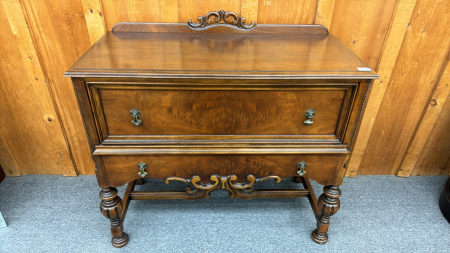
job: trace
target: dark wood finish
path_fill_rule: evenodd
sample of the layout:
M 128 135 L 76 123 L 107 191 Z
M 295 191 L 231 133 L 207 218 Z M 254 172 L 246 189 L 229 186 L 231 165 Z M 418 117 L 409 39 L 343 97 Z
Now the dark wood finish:
M 175 199 L 196 200 L 206 198 L 210 196 L 207 191 L 201 191 L 198 193 L 192 193 L 180 191 L 157 191 L 151 192 L 140 191 L 136 192 L 131 192 L 130 197 L 133 200 L 150 200 Z M 294 190 L 288 189 L 284 190 L 276 189 L 272 189 L 270 190 L 255 190 L 251 192 L 246 192 L 230 193 L 230 198 L 250 199 L 259 198 L 265 198 L 296 197 L 309 197 L 309 190 Z M 223 188 L 227 190 L 229 188 Z
M 323 191 L 324 193 L 319 197 L 318 201 L 318 205 L 320 209 L 320 215 L 317 221 L 317 228 L 312 232 L 311 236 L 314 241 L 319 244 L 325 244 L 328 240 L 328 233 L 330 216 L 334 215 L 338 211 L 340 207 L 340 202 L 339 197 L 341 193 L 339 186 L 333 185 L 327 185 L 329 186 L 324 186 Z
M 343 179 L 334 177 L 347 159 L 347 155 L 332 154 L 310 155 L 254 155 L 157 155 L 135 156 L 105 156 L 103 157 L 108 176 L 109 184 L 112 187 L 118 187 L 122 186 L 128 182 L 139 179 L 137 164 L 142 161 L 148 165 L 146 178 L 157 178 L 163 180 L 170 177 L 189 178 L 194 175 L 199 177 L 205 182 L 209 181 L 210 175 L 218 175 L 222 176 L 233 175 L 238 175 L 238 182 L 244 181 L 248 174 L 252 174 L 258 178 L 272 175 L 284 178 L 293 177 L 297 175 L 297 163 L 304 160 L 308 163 L 305 176 L 318 182 L 325 185 L 333 184 L 340 185 Z
M 94 151 L 94 146 L 100 144 L 100 140 L 97 131 L 98 128 L 96 123 L 94 120 L 94 116 L 92 111 L 89 105 L 90 103 L 88 92 L 87 88 L 82 78 L 72 78 L 72 81 L 78 105 L 82 116 L 88 142 L 91 153 L 91 155 Z M 103 164 L 103 160 L 99 157 L 92 156 L 95 166 L 95 171 L 98 183 L 100 187 L 104 188 L 108 188 L 107 177 Z
M 357 67 L 369 67 L 332 35 L 310 35 L 306 34 L 281 36 L 277 35 L 247 34 L 219 34 L 209 33 L 206 29 L 204 33 L 198 34 L 166 33 L 107 33 L 66 72 L 65 76 L 96 77 L 187 77 L 228 78 L 237 79 L 248 78 L 267 79 L 280 78 L 303 79 L 307 78 L 314 79 L 346 79 L 378 78 L 373 71 L 358 71 Z
M 136 185 L 142 184 L 142 179 L 138 179 L 133 181 L 128 184 L 126 189 L 124 193 L 124 197 L 122 202 L 123 204 L 123 209 L 120 215 L 120 220 L 123 221 L 125 220 L 126 215 L 131 198 L 130 195 L 134 190 Z
M 169 23 L 144 23 L 122 22 L 117 24 L 113 27 L 112 32 L 117 33 L 121 32 L 132 33 L 190 33 L 199 34 L 204 33 L 204 30 L 208 29 L 207 33 L 229 33 L 236 34 L 234 33 L 255 34 L 269 34 L 297 35 L 301 34 L 310 35 L 328 35 L 329 33 L 326 27 L 319 25 L 280 25 L 260 24 L 249 30 L 242 30 L 229 26 L 212 26 L 202 29 L 192 30 L 187 24 Z
M 328 90 L 324 89 L 320 90 L 278 90 L 238 91 L 234 90 L 210 91 L 186 90 L 124 90 L 102 89 L 99 93 L 108 135 L 247 135 L 255 133 L 266 135 L 334 135 L 338 122 L 342 105 L 347 89 L 336 89 Z M 142 123 L 138 126 L 131 124 L 130 110 L 134 108 L 140 109 Z M 309 109 L 313 109 L 317 112 L 313 119 L 314 123 L 310 125 L 303 124 L 306 119 L 304 112 Z
M 209 198 L 211 191 L 222 189 L 229 191 L 230 197 L 244 199 L 282 197 L 308 197 L 318 223 L 311 236 L 316 243 L 326 243 L 330 217 L 339 209 L 340 186 L 345 173 L 344 166 L 351 152 L 363 105 L 368 93 L 370 81 L 378 76 L 322 26 L 308 25 L 255 25 L 234 14 L 220 11 L 210 13 L 199 19 L 199 23 L 177 24 L 119 23 L 101 39 L 64 74 L 72 77 L 85 126 L 101 192 L 101 209 L 104 215 L 111 220 L 114 247 L 124 246 L 129 241 L 122 224 L 131 200 L 183 199 L 190 200 Z M 141 184 L 143 178 L 157 178 L 166 182 L 179 181 L 186 183 L 186 191 L 134 191 L 135 185 Z M 255 189 L 254 185 L 265 180 L 279 180 L 294 177 L 305 189 Z M 322 195 L 317 200 L 309 179 L 326 186 Z M 116 187 L 128 184 L 122 201 L 117 195 Z M 305 114 L 308 109 L 315 109 L 311 112 L 309 119 Z
M 113 236 L 112 243 L 114 247 L 122 247 L 126 245 L 129 241 L 129 237 L 123 230 L 123 220 L 121 220 L 121 214 L 123 210 L 124 210 L 121 198 L 117 194 L 118 192 L 116 188 L 111 187 L 109 188 L 103 188 L 100 192 L 99 196 L 101 200 L 100 209 L 103 215 L 111 221 L 111 232 Z

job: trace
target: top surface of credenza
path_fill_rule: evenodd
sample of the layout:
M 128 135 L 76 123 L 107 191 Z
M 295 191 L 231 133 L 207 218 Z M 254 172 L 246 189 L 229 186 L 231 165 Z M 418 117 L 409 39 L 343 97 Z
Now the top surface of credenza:
M 228 27 L 214 27 L 197 31 L 191 31 L 186 25 L 174 24 L 147 24 L 119 24 L 113 32 L 108 32 L 69 69 L 64 75 L 74 77 L 134 77 L 138 78 L 169 77 L 181 77 L 251 79 L 324 79 L 371 79 L 379 77 L 372 70 L 338 40 L 333 35 L 329 35 L 324 27 L 312 25 L 299 26 L 275 25 L 260 25 L 249 31 L 244 31 Z

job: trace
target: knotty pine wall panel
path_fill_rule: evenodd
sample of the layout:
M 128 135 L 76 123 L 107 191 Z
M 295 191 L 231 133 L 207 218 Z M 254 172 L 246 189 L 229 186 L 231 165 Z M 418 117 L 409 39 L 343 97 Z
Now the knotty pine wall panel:
M 11 73 L 2 77 L 0 87 L 9 88 L 21 79 L 18 92 L 25 92 L 33 81 L 31 77 L 41 74 L 38 99 L 30 95 L 28 102 L 20 101 L 21 113 L 28 113 L 28 121 L 11 113 L 19 103 L 3 95 L 1 102 L 8 112 L 2 114 L 15 120 L 2 120 L 0 136 L 0 164 L 8 164 L 12 169 L 10 176 L 25 173 L 48 174 L 94 174 L 94 165 L 91 160 L 84 130 L 70 79 L 63 76 L 64 71 L 107 31 L 111 30 L 116 23 L 124 21 L 143 22 L 187 22 L 190 18 L 194 21 L 208 12 L 221 10 L 232 11 L 247 18 L 247 24 L 254 20 L 258 24 L 323 24 L 347 46 L 373 69 L 379 72 L 382 78 L 376 82 L 367 105 L 369 111 L 363 118 L 360 134 L 355 143 L 355 151 L 349 163 L 348 176 L 360 174 L 395 174 L 404 161 L 410 162 L 411 166 L 398 175 L 448 174 L 450 165 L 445 160 L 449 147 L 443 144 L 448 137 L 450 106 L 450 99 L 439 101 L 439 109 L 433 122 L 422 119 L 436 86 L 449 51 L 449 32 L 445 26 L 449 23 L 450 2 L 425 0 L 322 0 L 314 1 L 250 0 L 66 0 L 53 1 L 37 0 L 3 0 L 2 19 L 6 45 L 17 43 L 11 47 L 2 47 L 2 53 L 9 52 L 5 59 L 12 65 L 1 69 Z M 34 148 L 46 146 L 46 154 L 52 154 L 53 150 L 62 150 L 64 160 L 59 160 L 51 155 L 32 155 L 23 152 L 27 123 L 36 126 L 36 140 L 31 142 Z M 419 146 L 419 153 L 406 159 L 405 155 L 409 147 Z M 23 56 L 30 52 L 35 52 L 36 61 L 30 65 Z M 14 27 L 21 27 L 21 33 L 29 37 L 28 43 L 14 33 Z M 42 115 L 50 115 L 53 129 L 43 119 Z M 22 24 L 12 19 L 22 10 Z M 429 124 L 433 126 L 429 133 L 424 133 Z M 34 163 L 41 167 L 31 168 Z M 7 129 L 16 129 L 15 133 Z M 44 170 L 42 164 L 48 165 Z M 437 148 L 439 153 L 433 152 Z
M 81 1 L 77 0 L 64 0 L 58 1 L 36 0 L 22 0 L 22 10 L 27 19 L 28 27 L 32 36 L 34 44 L 38 50 L 42 68 L 49 86 L 54 96 L 54 106 L 58 108 L 68 142 L 78 173 L 83 174 L 94 174 L 94 165 L 90 154 L 84 127 L 78 107 L 72 83 L 70 78 L 63 77 L 64 72 L 80 57 L 87 51 L 90 46 L 90 42 L 82 5 Z
M 44 78 L 43 73 L 26 24 L 19 1 L 13 0 L 0 2 L 0 24 L 2 28 L 0 34 L 0 59 L 0 106 L 1 110 L 0 117 L 0 161 L 7 176 L 17 176 L 23 174 L 59 174 L 72 175 L 76 174 L 69 150 L 65 140 L 60 121 L 52 101 L 51 95 Z
M 317 1 L 303 0 L 259 0 L 258 9 L 258 23 L 265 24 L 313 24 L 317 8 Z
M 360 165 L 358 174 L 396 174 L 401 164 L 422 117 L 423 112 L 430 101 L 430 96 L 439 78 L 450 51 L 450 33 L 447 28 L 450 21 L 450 3 L 444 0 L 438 1 L 418 0 L 416 4 L 394 69 L 371 134 Z
M 371 1 L 363 0 L 336 0 L 330 29 L 330 33 L 334 35 L 373 69 L 376 69 L 377 65 L 386 36 L 392 17 L 396 5 L 396 1 L 388 0 Z
M 432 100 L 429 105 L 420 125 L 420 126 L 425 125 L 423 133 L 419 130 L 415 137 L 415 141 L 419 135 L 428 137 L 426 139 L 425 145 L 421 143 L 422 149 L 412 171 L 411 175 L 448 175 L 450 172 L 450 92 L 450 68 L 449 59 L 447 59 L 447 65 L 442 75 L 438 86 L 431 97 Z M 426 124 L 426 121 L 431 120 L 436 117 L 435 121 L 430 124 Z M 428 136 L 427 135 L 427 129 L 429 133 Z

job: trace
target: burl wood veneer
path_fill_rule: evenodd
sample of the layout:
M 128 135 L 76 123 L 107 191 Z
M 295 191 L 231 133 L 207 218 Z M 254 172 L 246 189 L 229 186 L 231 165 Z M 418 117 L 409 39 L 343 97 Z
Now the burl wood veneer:
M 379 77 L 321 25 L 258 25 L 251 23 L 231 12 L 209 12 L 196 23 L 191 21 L 185 24 L 120 23 L 104 36 L 64 74 L 72 79 L 84 122 L 100 188 L 101 212 L 111 221 L 112 243 L 115 247 L 124 247 L 130 238 L 123 230 L 123 223 L 130 200 L 175 199 L 192 199 L 208 198 L 214 189 L 227 189 L 232 197 L 246 199 L 276 197 L 308 197 L 317 220 L 317 229 L 312 232 L 312 239 L 318 243 L 326 243 L 330 217 L 339 210 L 340 188 L 345 172 L 345 163 L 349 157 L 371 80 Z M 134 190 L 134 185 L 142 183 L 142 178 L 154 178 L 164 180 L 168 185 L 173 181 L 185 182 L 188 187 L 185 191 L 143 192 Z M 253 186 L 264 180 L 274 180 L 278 183 L 284 178 L 295 178 L 296 182 L 303 184 L 304 189 L 263 189 L 255 190 Z M 317 199 L 311 186 L 310 179 L 324 185 L 324 193 Z M 116 188 L 128 183 L 123 200 L 117 195 Z

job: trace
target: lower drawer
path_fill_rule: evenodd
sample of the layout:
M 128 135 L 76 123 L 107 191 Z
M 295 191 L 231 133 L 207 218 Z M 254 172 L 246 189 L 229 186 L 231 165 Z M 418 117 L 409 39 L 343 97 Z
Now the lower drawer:
M 257 178 L 273 175 L 283 178 L 298 176 L 297 172 L 299 169 L 297 164 L 302 161 L 307 163 L 304 176 L 316 181 L 321 184 L 326 185 L 341 185 L 345 170 L 343 166 L 348 156 L 340 154 L 288 155 L 188 155 L 161 155 L 124 156 L 103 156 L 104 163 L 110 187 L 119 187 L 131 181 L 141 178 L 137 164 L 142 162 L 147 165 L 145 177 L 161 179 L 163 180 L 169 177 L 176 177 L 188 179 L 194 176 L 199 176 L 204 183 L 210 182 L 210 176 L 215 175 L 224 176 L 233 175 L 237 175 L 237 182 L 245 182 L 247 175 L 253 175 Z

